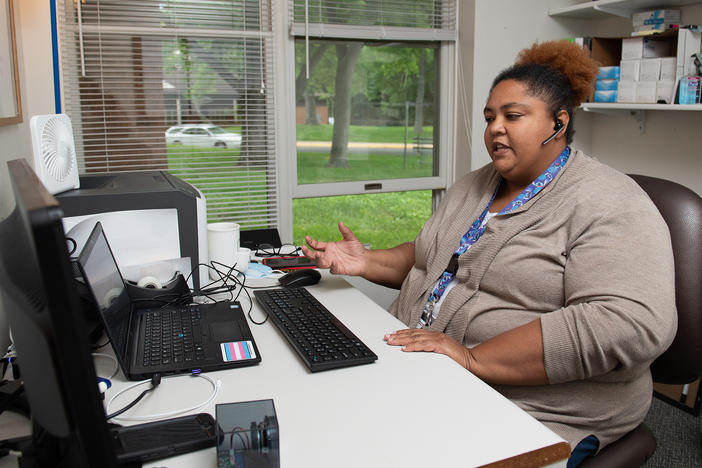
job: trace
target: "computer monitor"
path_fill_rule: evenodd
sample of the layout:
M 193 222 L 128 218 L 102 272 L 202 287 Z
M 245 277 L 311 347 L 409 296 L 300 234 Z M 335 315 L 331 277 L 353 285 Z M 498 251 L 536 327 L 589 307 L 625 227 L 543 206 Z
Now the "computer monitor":
M 56 199 L 48 192 L 24 158 L 6 163 L 14 195 L 14 209 L 0 224 L 0 295 L 17 353 L 17 363 L 31 410 L 32 434 L 22 458 L 22 466 L 116 467 L 117 463 L 97 385 L 97 379 L 91 355 L 83 314 L 80 307 L 62 223 L 62 211 Z

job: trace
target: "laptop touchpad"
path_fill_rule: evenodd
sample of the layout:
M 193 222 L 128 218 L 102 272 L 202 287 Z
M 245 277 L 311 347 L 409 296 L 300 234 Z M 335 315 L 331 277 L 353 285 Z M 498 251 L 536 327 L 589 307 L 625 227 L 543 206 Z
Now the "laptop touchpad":
M 229 341 L 240 338 L 242 334 L 240 329 L 236 322 L 230 320 L 228 321 L 221 321 L 210 324 L 210 335 L 214 341 Z

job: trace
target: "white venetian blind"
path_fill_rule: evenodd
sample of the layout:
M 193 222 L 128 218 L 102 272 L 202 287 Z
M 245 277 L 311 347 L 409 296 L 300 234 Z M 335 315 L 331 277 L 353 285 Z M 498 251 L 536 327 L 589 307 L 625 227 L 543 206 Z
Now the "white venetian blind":
M 423 41 L 441 40 L 450 41 L 456 40 L 456 0 L 289 0 L 289 16 L 292 22 L 291 33 L 295 36 L 303 36 L 375 40 Z
M 64 112 L 71 117 L 81 173 L 99 173 L 123 171 L 165 170 L 191 183 L 206 195 L 209 221 L 228 220 L 239 222 L 246 229 L 275 226 L 278 217 L 274 134 L 272 5 L 270 0 L 65 0 L 59 4 L 60 50 Z M 180 132 L 165 132 L 173 127 L 180 127 Z

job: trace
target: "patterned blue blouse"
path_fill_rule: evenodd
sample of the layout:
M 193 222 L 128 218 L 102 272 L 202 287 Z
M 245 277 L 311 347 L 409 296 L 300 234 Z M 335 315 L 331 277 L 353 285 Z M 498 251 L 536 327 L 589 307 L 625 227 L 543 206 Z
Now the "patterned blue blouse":
M 457 260 L 459 256 L 469 250 L 472 245 L 476 243 L 483 233 L 488 220 L 492 217 L 488 213 L 503 180 L 501 180 L 487 205 L 480 216 L 473 223 L 461 240 L 460 245 L 455 251 L 451 262 L 437 282 L 425 305 L 422 315 L 419 320 L 416 328 L 422 328 L 431 324 L 435 318 L 434 313 L 435 306 L 445 292 L 447 287 L 454 277 L 457 270 Z M 496 215 L 500 215 L 508 213 L 522 206 L 539 193 L 547 184 L 551 182 L 569 158 L 571 152 L 570 147 L 566 147 L 562 153 L 553 161 L 549 167 Z

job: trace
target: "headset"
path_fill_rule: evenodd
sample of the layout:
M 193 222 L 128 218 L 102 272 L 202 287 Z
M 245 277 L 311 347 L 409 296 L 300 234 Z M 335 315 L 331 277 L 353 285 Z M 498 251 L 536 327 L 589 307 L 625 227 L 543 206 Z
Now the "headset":
M 545 145 L 555 138 L 562 130 L 564 128 L 564 124 L 563 123 L 560 119 L 556 119 L 556 123 L 554 127 L 554 132 L 552 135 L 542 142 L 542 145 Z

